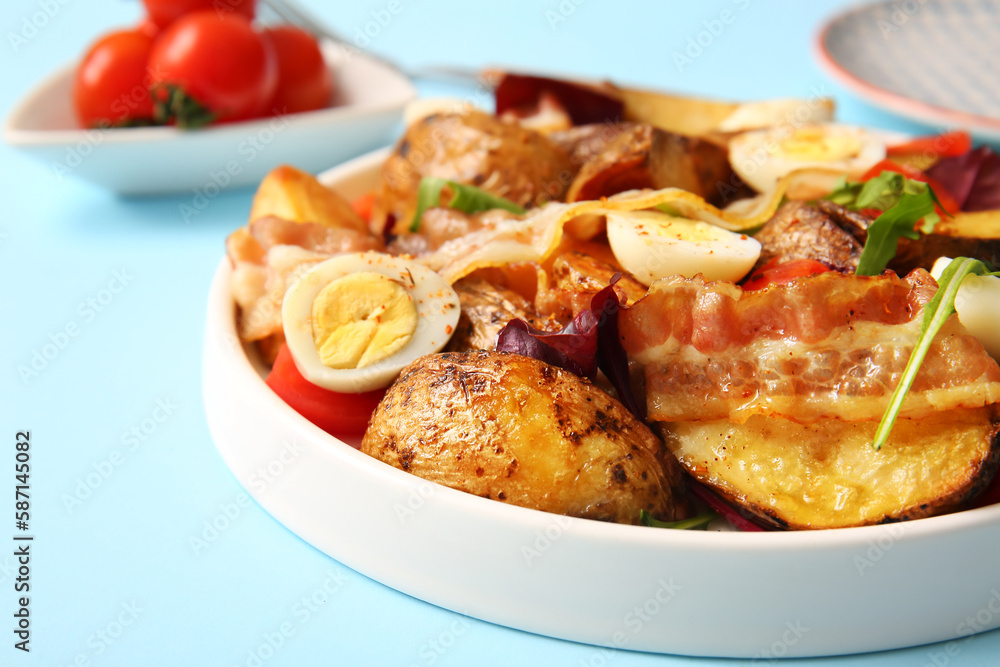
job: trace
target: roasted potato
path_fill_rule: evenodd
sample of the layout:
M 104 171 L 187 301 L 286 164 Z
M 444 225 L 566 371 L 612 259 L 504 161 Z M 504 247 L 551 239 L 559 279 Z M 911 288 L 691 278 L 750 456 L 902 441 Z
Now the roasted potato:
M 345 199 L 319 182 L 314 176 L 291 166 L 282 165 L 270 171 L 261 182 L 254 196 L 249 217 L 250 222 L 269 216 L 275 216 L 289 221 L 301 223 L 316 223 L 326 227 L 350 229 L 362 234 L 370 234 L 368 226 Z
M 595 155 L 582 166 L 566 193 L 566 200 L 570 202 L 594 200 L 632 189 L 651 188 L 652 184 L 649 168 L 649 158 L 653 128 L 644 124 L 629 124 L 608 142 L 604 149 Z
M 770 126 L 786 124 L 793 120 L 799 123 L 812 122 L 827 122 L 833 119 L 834 104 L 831 98 L 788 99 L 738 103 L 681 96 L 655 91 L 621 88 L 619 90 L 624 107 L 624 116 L 626 120 L 648 123 L 666 130 L 692 136 L 701 136 L 714 133 L 729 133 Z
M 861 216 L 830 202 L 820 202 L 823 208 L 796 201 L 783 204 L 775 214 L 754 236 L 762 245 L 761 254 L 755 266 L 756 270 L 774 260 L 789 261 L 808 259 L 821 262 L 838 271 L 853 273 L 857 268 L 869 219 L 858 226 L 845 228 L 846 219 L 833 214 L 835 207 L 846 214 Z
M 753 192 L 735 174 L 730 164 L 728 148 L 723 142 L 708 138 L 690 136 L 657 128 L 652 132 L 648 163 L 651 186 L 656 189 L 676 187 L 693 193 L 721 208 L 739 198 L 750 196 Z
M 632 129 L 636 124 L 624 122 L 604 122 L 577 126 L 564 130 L 551 133 L 548 137 L 567 153 L 574 167 L 579 168 L 604 151 L 609 144 L 624 131 Z
M 1000 462 L 1000 417 L 996 405 L 983 408 L 947 410 L 922 419 L 898 419 L 888 443 L 877 451 L 870 445 L 878 423 L 829 420 L 803 425 L 782 418 L 755 416 L 742 424 L 726 421 L 662 423 L 659 427 L 665 442 L 689 473 L 740 508 L 778 529 L 815 529 L 847 527 L 921 518 L 962 509 L 991 483 Z
M 639 123 L 627 123 L 616 127 L 616 131 L 604 133 L 610 137 L 601 150 L 594 152 L 599 145 L 595 139 L 582 135 L 576 144 L 563 140 L 574 149 L 572 156 L 584 151 L 595 153 L 581 167 L 566 195 L 567 202 L 593 200 L 632 189 L 676 187 L 693 193 L 716 205 L 721 206 L 754 193 L 734 173 L 730 165 L 728 149 L 723 141 L 711 138 L 690 136 Z
M 437 354 L 423 357 L 404 369 L 375 412 L 361 445 L 362 452 L 428 480 L 483 497 L 554 513 L 622 523 L 638 523 L 641 508 L 664 521 L 684 518 L 689 512 L 682 490 L 683 472 L 653 433 L 616 401 L 586 380 L 537 360 L 513 354 L 478 352 Z
M 516 292 L 477 278 L 467 277 L 453 285 L 460 298 L 461 314 L 455 331 L 444 351 L 461 352 L 479 350 L 495 351 L 498 334 L 508 322 L 514 319 L 524 320 L 534 328 L 544 330 L 558 330 L 561 325 L 555 320 L 538 316 L 529 302 Z
M 381 231 L 389 220 L 395 220 L 397 233 L 408 227 L 415 212 L 419 182 L 427 175 L 476 186 L 526 207 L 552 200 L 561 200 L 570 182 L 574 170 L 567 154 L 542 134 L 478 111 L 465 113 L 435 114 L 424 118 L 410 126 L 383 167 L 381 183 L 376 193 L 372 219 L 373 227 Z
M 762 245 L 762 251 L 755 269 L 775 259 L 784 261 L 807 259 L 819 261 L 839 271 L 852 273 L 856 270 L 867 235 L 867 229 L 875 217 L 860 211 L 853 211 L 830 201 L 821 200 L 812 205 L 799 201 L 785 203 L 754 236 Z M 900 238 L 896 255 L 887 266 L 901 276 L 917 268 L 930 269 L 939 257 L 967 256 L 994 264 L 1000 259 L 1000 232 L 989 224 L 990 217 L 983 216 L 977 224 L 976 214 L 960 214 L 958 220 L 946 218 L 931 234 L 923 234 L 917 239 Z

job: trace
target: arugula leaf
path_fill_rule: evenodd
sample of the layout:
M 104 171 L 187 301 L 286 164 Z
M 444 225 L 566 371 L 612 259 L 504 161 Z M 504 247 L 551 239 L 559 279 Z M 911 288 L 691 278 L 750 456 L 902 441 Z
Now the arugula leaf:
M 962 282 L 969 274 L 997 276 L 1000 272 L 990 272 L 989 266 L 978 260 L 962 257 L 951 260 L 938 282 L 939 286 L 934 296 L 924 309 L 920 335 L 893 395 L 873 439 L 873 446 L 877 451 L 886 442 L 900 411 L 905 398 L 934 339 L 949 317 L 956 312 L 955 300 Z
M 856 209 L 876 209 L 884 212 L 868 227 L 868 235 L 855 275 L 880 275 L 897 252 L 899 239 L 903 237 L 917 240 L 919 234 L 915 227 L 917 221 L 924 220 L 920 230 L 929 234 L 940 219 L 935 206 L 944 209 L 932 188 L 925 183 L 907 178 L 902 174 L 887 170 L 863 183 L 850 183 L 843 178 L 826 199 L 846 207 Z
M 461 184 L 451 180 L 434 177 L 423 177 L 419 186 L 417 197 L 417 209 L 409 229 L 412 233 L 418 231 L 422 216 L 427 209 L 439 206 L 441 192 L 447 186 L 454 194 L 447 206 L 470 214 L 499 208 L 518 214 L 526 213 L 524 208 L 511 201 L 470 185 Z
M 872 222 L 867 231 L 867 239 L 856 270 L 855 275 L 872 276 L 881 274 L 896 254 L 900 237 L 917 240 L 920 235 L 914 226 L 922 217 L 925 221 L 922 229 L 929 232 L 940 218 L 934 207 L 934 199 L 931 188 L 925 186 L 924 192 L 920 194 L 903 194 L 895 204 Z
M 714 511 L 710 510 L 691 518 L 672 522 L 665 522 L 657 520 L 648 512 L 644 509 L 640 509 L 640 524 L 644 526 L 683 530 L 706 530 L 709 523 L 718 516 Z

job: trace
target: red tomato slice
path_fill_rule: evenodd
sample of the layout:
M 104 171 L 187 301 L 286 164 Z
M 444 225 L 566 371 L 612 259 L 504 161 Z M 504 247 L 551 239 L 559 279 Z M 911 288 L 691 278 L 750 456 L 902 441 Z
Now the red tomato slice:
M 151 36 L 137 29 L 109 33 L 93 44 L 81 62 L 76 72 L 73 95 L 75 111 L 80 124 L 85 127 L 93 127 L 101 124 L 120 125 L 132 120 L 143 119 L 150 120 L 153 116 L 153 105 L 148 90 L 147 65 L 155 41 Z
M 921 171 L 915 168 L 897 163 L 887 159 L 878 163 L 862 176 L 861 181 L 867 181 L 885 171 L 890 171 L 899 173 L 910 179 L 926 183 L 931 187 L 938 198 L 947 214 L 953 215 L 960 210 L 960 206 L 951 194 L 944 186 Z M 944 213 L 940 209 L 938 213 Z
M 231 12 L 241 14 L 250 21 L 254 18 L 256 0 L 142 0 L 149 17 L 161 30 L 184 15 L 200 10 L 214 10 L 220 15 Z
M 299 372 L 286 345 L 282 345 L 271 371 L 266 380 L 267 385 L 291 407 L 308 420 L 325 431 L 337 437 L 354 437 L 362 435 L 366 429 L 371 415 L 380 402 L 386 391 L 382 389 L 355 394 L 333 392 L 308 382 Z
M 193 108 L 177 104 L 172 110 L 178 125 L 196 126 L 206 121 L 205 110 L 215 114 L 214 120 L 242 120 L 260 116 L 268 107 L 277 85 L 277 64 L 270 41 L 261 38 L 244 16 L 233 13 L 219 14 L 211 9 L 188 14 L 177 20 L 160 34 L 150 55 L 149 66 L 158 101 L 165 104 L 166 91 L 163 85 L 169 84 L 181 90 L 188 99 L 194 102 Z M 192 115 L 185 117 L 187 110 Z
M 887 157 L 904 156 L 924 154 L 939 158 L 960 156 L 971 150 L 972 144 L 971 136 L 966 131 L 953 131 L 934 136 L 919 137 L 904 143 L 891 146 L 887 146 Z
M 830 271 L 829 267 L 818 261 L 806 259 L 793 260 L 781 262 L 776 258 L 768 262 L 758 271 L 753 273 L 742 286 L 743 291 L 752 291 L 762 289 L 771 285 L 783 284 L 795 279 L 802 277 Z
M 375 192 L 370 192 L 356 199 L 352 203 L 352 208 L 357 212 L 359 216 L 367 222 L 370 222 L 374 206 Z
M 296 113 L 324 108 L 330 104 L 333 87 L 329 71 L 316 39 L 306 31 L 290 25 L 283 25 L 263 30 L 263 36 L 271 41 L 277 61 L 278 73 L 277 88 L 268 110 L 275 114 Z

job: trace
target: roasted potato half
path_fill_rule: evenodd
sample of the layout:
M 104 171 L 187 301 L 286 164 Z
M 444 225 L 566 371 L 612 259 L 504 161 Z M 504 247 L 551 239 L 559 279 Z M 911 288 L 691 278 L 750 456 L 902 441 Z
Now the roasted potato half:
M 526 207 L 562 199 L 575 171 L 568 155 L 558 146 L 542 134 L 478 111 L 464 113 L 433 114 L 411 125 L 383 166 L 381 184 L 377 190 L 372 216 L 373 228 L 381 232 L 389 219 L 397 222 L 395 233 L 401 233 L 407 229 L 416 210 L 419 185 L 423 177 L 433 176 L 473 185 Z
M 586 380 L 537 360 L 517 355 L 483 351 L 467 353 L 448 353 L 425 356 L 404 369 L 375 412 L 361 445 L 362 452 L 428 480 L 483 497 L 554 513 L 622 523 L 638 523 L 641 508 L 664 520 L 677 520 L 689 514 L 682 488 L 683 472 L 653 433 L 615 400 Z
M 871 444 L 877 423 L 828 420 L 803 425 L 785 419 L 755 416 L 742 424 L 725 421 L 663 423 L 660 427 L 664 440 L 690 474 L 741 508 L 776 528 L 791 529 L 838 528 L 921 518 L 959 510 L 990 484 L 1000 462 L 1000 418 L 994 405 L 983 408 L 946 410 L 924 419 L 898 419 L 888 443 L 876 452 Z
M 461 307 L 461 314 L 454 333 L 445 349 L 446 352 L 463 352 L 477 350 L 495 350 L 498 335 L 507 323 L 514 319 L 524 320 L 534 328 L 544 330 L 557 330 L 561 327 L 559 322 L 538 316 L 530 303 L 516 292 L 493 284 L 481 279 L 468 277 L 457 282 L 453 286 L 459 296 Z
M 325 227 L 350 229 L 361 234 L 370 234 L 368 226 L 348 202 L 335 192 L 326 187 L 310 174 L 289 165 L 281 165 L 270 171 L 260 183 L 253 199 L 249 218 L 250 222 L 273 215 L 297 223 L 316 223 Z

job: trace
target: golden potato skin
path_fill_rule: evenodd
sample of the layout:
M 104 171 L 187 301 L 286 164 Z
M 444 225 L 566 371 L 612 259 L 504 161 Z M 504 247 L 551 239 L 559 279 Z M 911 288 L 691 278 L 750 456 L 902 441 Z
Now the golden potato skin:
M 411 125 L 383 166 L 381 183 L 376 193 L 372 219 L 373 227 L 380 232 L 388 219 L 394 217 L 398 234 L 409 226 L 416 209 L 416 196 L 421 179 L 426 176 L 440 177 L 475 186 L 526 207 L 562 199 L 575 171 L 568 155 L 558 146 L 542 134 L 479 111 L 465 113 L 434 114 Z
M 461 314 L 454 333 L 445 348 L 444 352 L 465 352 L 477 350 L 495 351 L 498 334 L 512 319 L 521 319 L 538 330 L 555 331 L 561 328 L 561 323 L 553 319 L 540 317 L 529 302 L 516 292 L 475 277 L 465 277 L 453 285 L 460 299 Z
M 691 475 L 766 524 L 778 529 L 817 529 L 849 527 L 915 519 L 961 510 L 990 484 L 1000 464 L 1000 416 L 995 405 L 982 408 L 945 410 L 923 419 L 898 419 L 887 444 L 877 451 L 870 446 L 878 422 L 852 422 L 825 420 L 812 424 L 799 424 L 777 417 L 754 416 L 742 424 L 726 421 L 664 423 L 659 426 L 665 442 Z
M 510 354 L 480 351 L 465 353 L 446 353 L 422 357 L 406 368 L 376 410 L 362 442 L 361 451 L 425 479 L 480 496 L 553 513 L 623 523 L 638 523 L 640 508 L 663 520 L 677 520 L 689 514 L 682 487 L 683 472 L 652 432 L 600 389 L 573 374 L 531 358 Z

